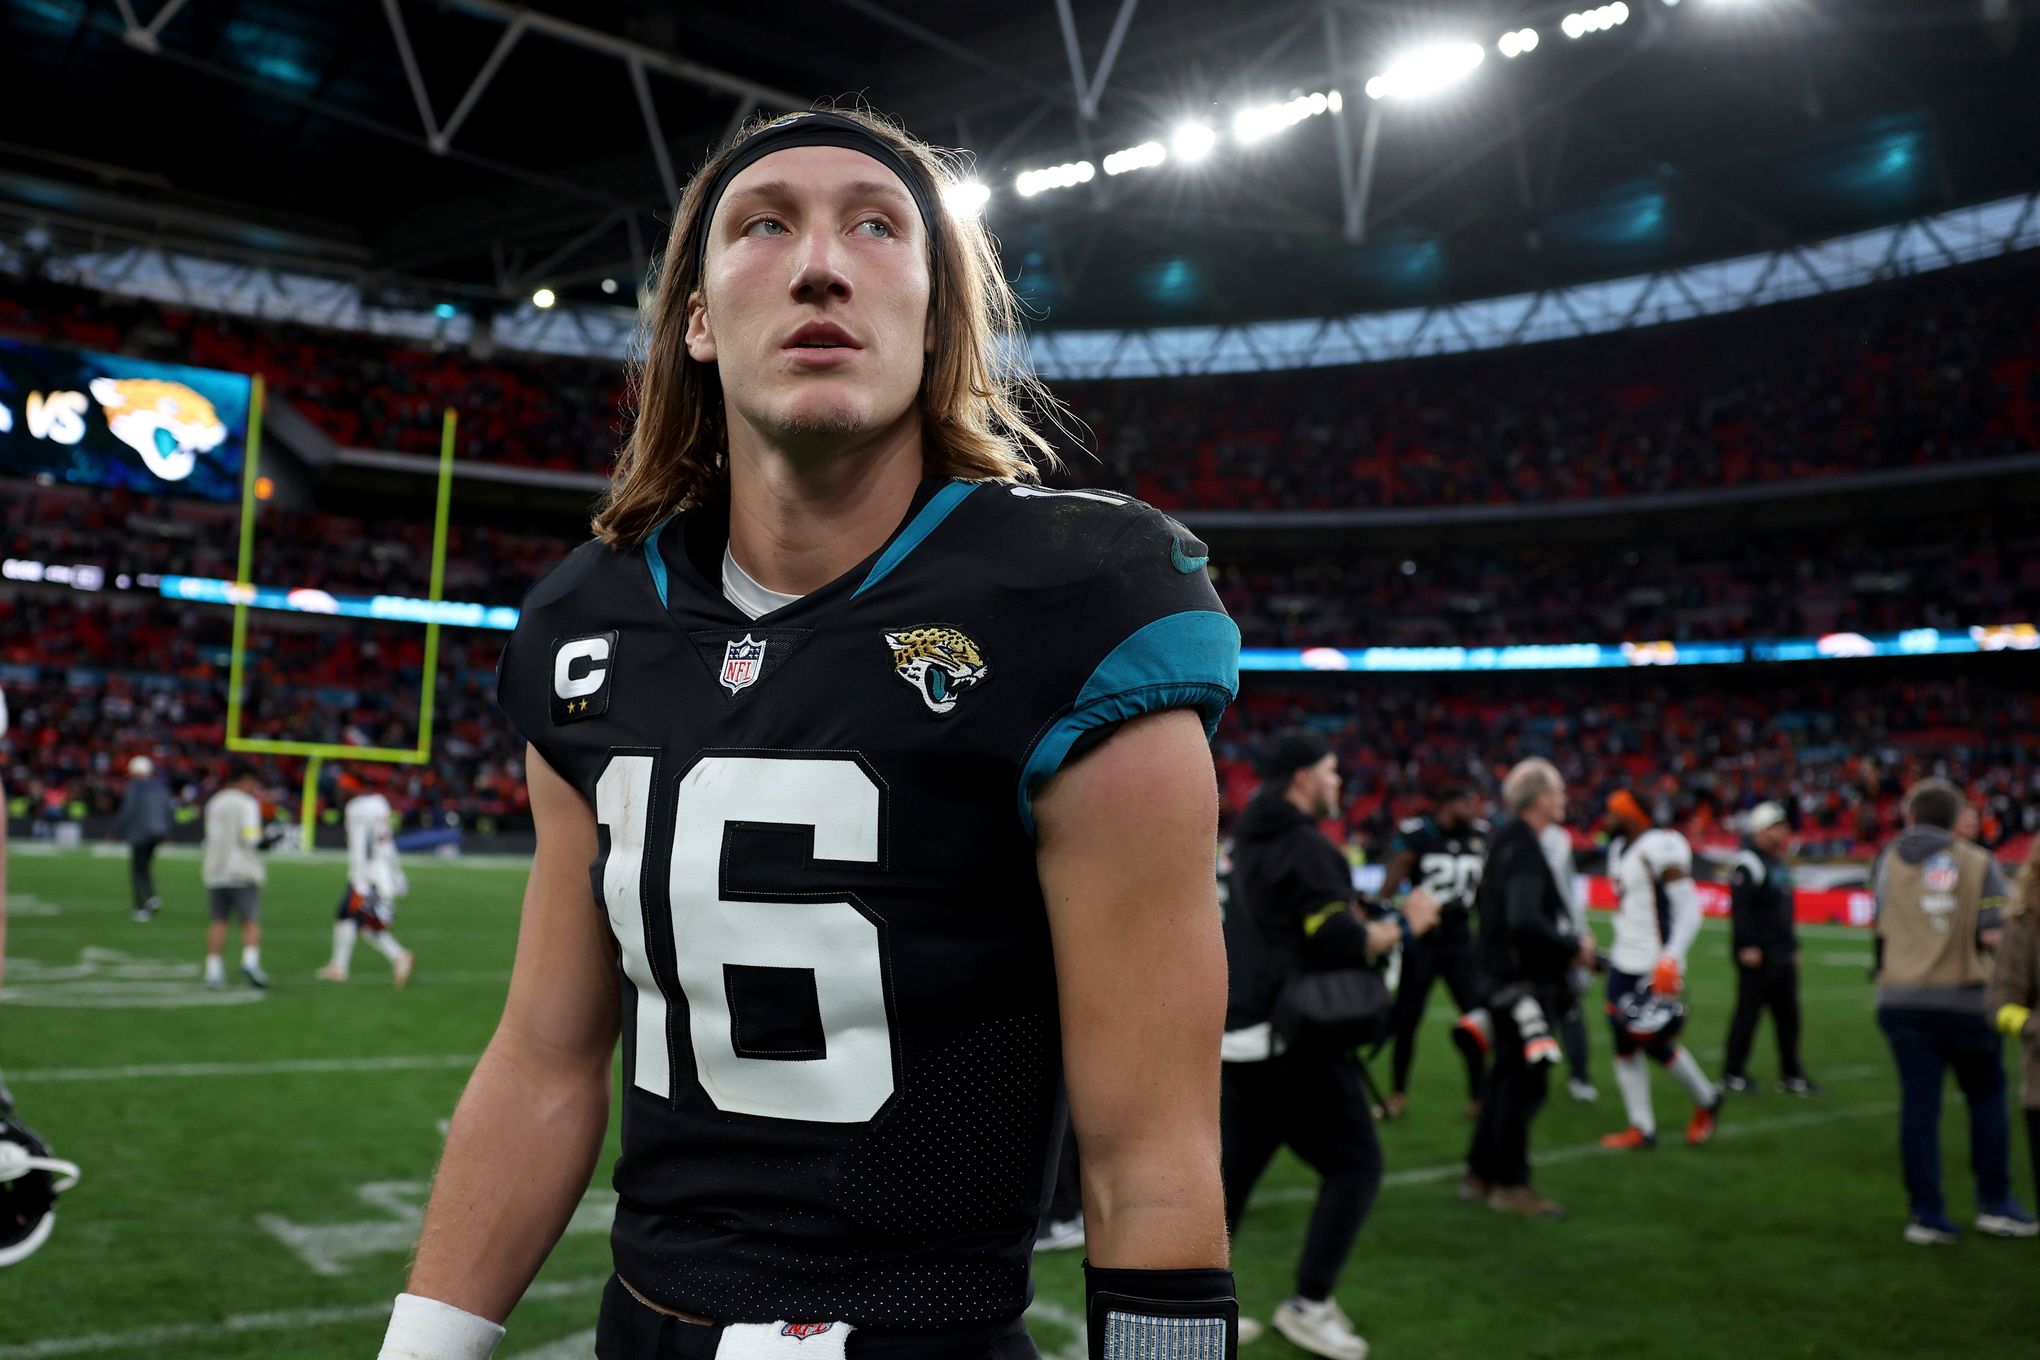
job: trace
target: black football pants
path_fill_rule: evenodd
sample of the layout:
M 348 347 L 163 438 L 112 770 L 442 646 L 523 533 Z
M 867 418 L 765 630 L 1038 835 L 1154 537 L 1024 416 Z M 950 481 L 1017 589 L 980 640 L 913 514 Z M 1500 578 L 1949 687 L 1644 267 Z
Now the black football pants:
M 1401 976 L 1393 1016 L 1392 1091 L 1406 1092 L 1418 1034 L 1424 1020 L 1434 983 L 1442 979 L 1461 1013 L 1481 1005 L 1477 983 L 1475 943 L 1466 931 L 1441 927 L 1411 941 L 1404 949 Z M 1465 1058 L 1469 1100 L 1481 1098 L 1482 1070 L 1478 1055 Z
M 1799 971 L 1788 952 L 1774 962 L 1769 955 L 1757 968 L 1737 966 L 1737 998 L 1726 1046 L 1724 1075 L 1747 1077 L 1746 1067 L 1762 1012 L 1767 1008 L 1772 1012 L 1779 1053 L 1779 1074 L 1782 1079 L 1803 1078 L 1799 1047 L 1800 1036 Z
M 1222 1164 L 1228 1229 L 1236 1233 L 1255 1185 L 1278 1149 L 1286 1145 L 1323 1178 L 1307 1229 L 1297 1276 L 1297 1293 L 1308 1300 L 1328 1299 L 1383 1182 L 1383 1157 L 1358 1059 L 1350 1053 L 1305 1045 L 1263 1062 L 1224 1063 L 1222 1079 Z
M 713 1360 L 721 1341 L 722 1327 L 689 1322 L 660 1313 L 634 1298 L 617 1277 L 612 1276 L 603 1293 L 595 1350 L 596 1360 Z M 855 1330 L 848 1337 L 846 1353 L 853 1360 L 1039 1360 L 1039 1355 L 1022 1319 L 1005 1323 L 928 1333 L 913 1333 Z

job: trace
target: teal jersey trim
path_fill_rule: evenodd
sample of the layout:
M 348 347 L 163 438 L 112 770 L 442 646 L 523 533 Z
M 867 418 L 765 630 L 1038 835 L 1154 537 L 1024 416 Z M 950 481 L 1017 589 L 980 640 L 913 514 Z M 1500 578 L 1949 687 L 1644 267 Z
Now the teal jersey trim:
M 920 545 L 961 502 L 980 487 L 983 483 L 954 480 L 934 494 L 908 524 L 886 548 L 869 573 L 853 593 L 853 599 L 870 589 L 901 565 L 914 549 Z
M 1072 710 L 1049 727 L 1030 752 L 1019 779 L 1018 806 L 1022 824 L 1030 839 L 1036 834 L 1032 797 L 1057 772 L 1080 737 L 1088 731 L 1168 709 L 1193 708 L 1200 714 L 1208 738 L 1214 733 L 1224 709 L 1237 693 L 1240 632 L 1228 615 L 1207 609 L 1175 613 L 1147 624 L 1125 639 L 1100 663 L 1082 689 Z
M 677 515 L 670 515 L 657 523 L 643 543 L 643 553 L 660 603 L 664 608 L 668 603 L 668 571 L 660 551 L 659 544 L 664 531 Z

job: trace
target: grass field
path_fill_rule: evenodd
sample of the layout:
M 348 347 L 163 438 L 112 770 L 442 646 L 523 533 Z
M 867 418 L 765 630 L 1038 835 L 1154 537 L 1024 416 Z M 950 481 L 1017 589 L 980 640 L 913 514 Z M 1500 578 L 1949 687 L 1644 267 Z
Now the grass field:
M 48 1247 L 0 1277 L 0 1360 L 40 1356 L 365 1358 L 373 1355 L 414 1234 L 447 1115 L 494 1022 L 507 981 L 522 874 L 517 868 L 418 860 L 398 930 L 421 960 L 412 988 L 393 993 L 385 961 L 363 947 L 346 987 L 316 982 L 343 873 L 337 861 L 277 861 L 266 901 L 267 996 L 198 989 L 203 926 L 194 858 L 159 861 L 167 909 L 146 926 L 127 919 L 124 860 L 79 852 L 15 855 L 8 969 L 0 1007 L 0 1061 L 30 1122 L 85 1170 Z M 1340 1293 L 1379 1357 L 1894 1357 L 2037 1354 L 2033 1279 L 2040 1243 L 1967 1239 L 1951 1250 L 1905 1246 L 1896 1162 L 1895 1082 L 1869 1008 L 1860 933 L 1814 931 L 1807 940 L 1808 1063 L 1829 1089 L 1817 1103 L 1766 1094 L 1732 1103 L 1716 1144 L 1611 1156 L 1593 1142 L 1620 1122 L 1600 1026 L 1593 1031 L 1603 1100 L 1590 1108 L 1556 1097 L 1537 1127 L 1541 1186 L 1573 1208 L 1565 1223 L 1517 1222 L 1453 1200 L 1467 1126 L 1441 1011 L 1419 1056 L 1412 1114 L 1384 1130 L 1389 1180 Z M 591 1356 L 594 1309 L 607 1266 L 607 1158 L 596 1188 L 510 1325 L 505 1360 Z M 1234 1249 L 1243 1307 L 1263 1319 L 1284 1294 L 1309 1203 L 1309 1175 L 1285 1159 L 1271 1173 Z M 1070 1322 L 1082 1303 L 1078 1252 L 1038 1258 L 1040 1303 L 1033 1321 L 1045 1355 L 1082 1355 Z M 1711 925 L 1695 953 L 1693 1046 L 1714 1069 L 1731 985 L 1725 936 Z M 1971 1214 L 1960 1116 L 1950 1110 L 1950 1209 Z M 1687 1113 L 1669 1081 L 1658 1078 L 1659 1120 L 1674 1131 Z M 1300 1354 L 1272 1334 L 1247 1352 L 1270 1360 Z M 1757 1073 L 1772 1076 L 1768 1029 L 1760 1039 Z

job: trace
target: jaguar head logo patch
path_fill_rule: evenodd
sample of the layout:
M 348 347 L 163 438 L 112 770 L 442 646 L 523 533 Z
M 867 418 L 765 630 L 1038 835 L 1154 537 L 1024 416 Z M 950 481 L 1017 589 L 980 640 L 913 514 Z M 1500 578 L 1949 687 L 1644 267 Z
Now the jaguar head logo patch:
M 944 716 L 954 710 L 962 695 L 985 681 L 990 669 L 976 643 L 958 629 L 938 624 L 886 632 L 885 640 L 891 651 L 896 675 L 914 688 L 930 711 Z

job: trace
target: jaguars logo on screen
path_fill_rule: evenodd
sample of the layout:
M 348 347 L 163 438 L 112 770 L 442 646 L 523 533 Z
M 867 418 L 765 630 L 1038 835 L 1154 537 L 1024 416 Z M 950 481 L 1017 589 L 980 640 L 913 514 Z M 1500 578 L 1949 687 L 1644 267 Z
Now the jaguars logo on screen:
M 151 473 L 166 481 L 181 481 L 192 475 L 199 453 L 210 452 L 224 442 L 229 432 L 210 401 L 194 389 L 179 382 L 141 378 L 125 379 L 106 377 L 91 380 L 90 391 L 103 409 L 111 433 L 138 454 Z
M 946 715 L 955 708 L 962 694 L 984 682 L 990 671 L 976 643 L 957 629 L 939 624 L 885 632 L 885 640 L 891 651 L 896 674 L 917 691 L 925 705 L 933 714 Z

